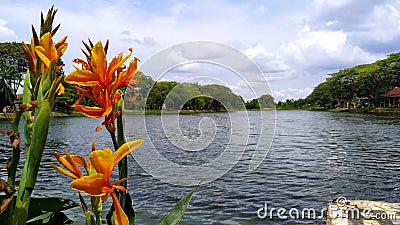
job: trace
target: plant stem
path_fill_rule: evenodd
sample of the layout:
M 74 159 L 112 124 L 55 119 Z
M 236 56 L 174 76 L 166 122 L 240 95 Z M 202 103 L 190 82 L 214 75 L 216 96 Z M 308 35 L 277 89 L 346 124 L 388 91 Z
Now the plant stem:
M 124 122 L 123 111 L 124 103 L 123 98 L 121 98 L 116 105 L 117 111 L 121 112 L 121 114 L 117 119 L 117 138 L 118 148 L 124 144 L 126 143 L 125 137 L 124 134 Z M 119 173 L 119 179 L 127 178 L 128 174 L 127 161 L 127 157 L 125 157 L 118 163 Z M 127 186 L 127 181 L 121 183 L 122 186 L 126 188 Z
M 21 152 L 20 148 L 20 144 L 18 142 L 18 145 L 14 146 L 13 147 L 12 155 L 10 163 L 7 168 L 8 178 L 8 182 L 11 186 L 15 187 L 15 183 L 17 167 L 20 160 L 20 152 Z M 14 118 L 11 123 L 12 130 L 15 136 L 15 138 L 19 137 L 19 124 L 21 117 L 22 111 L 18 110 L 17 111 Z
M 12 154 L 10 163 L 7 166 L 7 172 L 8 178 L 7 182 L 11 187 L 15 188 L 16 184 L 15 182 L 16 178 L 16 173 L 20 158 L 21 149 L 20 151 L 20 145 L 19 143 L 15 146 L 13 146 Z M 10 137 L 10 141 L 13 142 L 15 138 L 19 138 L 20 140 L 19 129 L 19 124 L 21 117 L 22 111 L 18 109 L 17 110 L 14 118 L 11 122 L 12 133 Z M 6 210 L 3 212 L 5 216 L 3 217 L 6 219 L 5 223 L 7 224 L 11 224 L 12 222 L 12 218 L 14 210 L 13 205 L 9 204 Z
M 35 121 L 33 126 L 32 133 L 31 146 L 27 150 L 26 155 L 26 159 L 24 167 L 22 174 L 19 188 L 17 198 L 16 197 L 15 209 L 13 217 L 13 225 L 24 225 L 27 219 L 30 200 L 36 181 L 41 159 L 47 138 L 49 128 L 50 118 L 50 114 L 52 106 L 51 102 L 47 99 L 44 99 L 39 105 L 36 109 L 35 114 Z
M 96 197 L 92 196 L 91 199 L 91 203 L 93 211 L 96 217 L 96 225 L 101 225 L 102 223 L 101 216 L 102 208 L 102 204 L 101 199 L 100 197 Z

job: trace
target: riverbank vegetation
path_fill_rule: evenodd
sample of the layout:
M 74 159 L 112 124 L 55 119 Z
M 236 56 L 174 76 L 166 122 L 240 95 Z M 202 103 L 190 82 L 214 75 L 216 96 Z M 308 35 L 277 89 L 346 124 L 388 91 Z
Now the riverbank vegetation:
M 400 86 L 400 53 L 394 53 L 383 59 L 370 64 L 366 64 L 360 65 L 350 68 L 343 69 L 330 75 L 326 80 L 315 87 L 311 94 L 304 99 L 292 100 L 277 103 L 277 109 L 305 109 L 318 110 L 320 109 L 338 111 L 365 112 L 389 112 L 394 113 L 400 110 L 392 110 L 399 107 L 400 96 L 394 88 Z

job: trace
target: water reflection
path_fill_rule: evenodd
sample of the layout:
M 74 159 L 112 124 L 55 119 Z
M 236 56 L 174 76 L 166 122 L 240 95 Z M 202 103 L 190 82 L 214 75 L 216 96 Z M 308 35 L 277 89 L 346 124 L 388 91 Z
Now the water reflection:
M 390 201 L 398 201 L 400 196 L 399 179 L 400 154 L 398 137 L 400 121 L 399 117 L 339 113 L 296 111 L 277 111 L 277 128 L 274 143 L 266 159 L 260 167 L 253 172 L 249 172 L 248 167 L 254 149 L 257 144 L 257 133 L 251 130 L 246 149 L 239 163 L 224 176 L 199 188 L 184 219 L 182 224 L 264 224 L 268 222 L 257 218 L 256 210 L 267 202 L 274 207 L 297 208 L 313 207 L 321 210 L 327 203 L 338 196 L 344 196 L 349 199 L 360 199 Z M 61 151 L 66 148 L 75 153 L 88 155 L 92 138 L 96 138 L 99 147 L 112 146 L 107 131 L 94 132 L 95 127 L 102 121 L 86 118 L 52 118 L 52 124 L 39 178 L 35 194 L 60 195 L 77 200 L 77 194 L 69 188 L 69 179 L 60 175 L 49 167 L 49 162 L 55 162 L 51 151 Z M 157 180 L 150 176 L 134 162 L 133 156 L 129 156 L 131 177 L 129 185 L 129 190 L 133 196 L 140 224 L 151 224 L 192 188 L 169 185 Z M 216 137 L 220 137 L 219 141 L 212 142 L 212 150 L 193 152 L 180 151 L 163 136 L 158 115 L 147 117 L 149 129 L 159 136 L 151 140 L 157 145 L 163 146 L 165 155 L 179 163 L 199 163 L 208 161 L 219 155 L 226 144 L 223 131 L 216 131 Z M 0 139 L 0 161 L 4 165 L 8 154 L 7 137 L 3 136 Z M 143 138 L 147 135 L 138 125 L 137 129 L 127 130 L 127 136 L 132 139 Z M 215 118 L 219 118 L 219 127 L 229 128 L 229 124 L 224 124 L 225 114 L 215 114 Z M 202 116 L 182 115 L 180 119 L 197 122 Z M 311 221 L 282 221 L 274 218 L 273 224 L 306 223 Z M 182 130 L 185 135 L 196 137 L 196 130 L 188 126 L 188 130 Z M 250 123 L 252 127 L 257 127 L 258 114 L 249 112 L 254 120 Z M 81 209 L 73 209 L 75 218 L 83 219 Z M 139 116 L 127 116 L 127 122 L 135 123 Z M 1 129 L 8 123 L 3 119 L 0 123 Z M 137 151 L 147 151 L 145 145 Z M 200 161 L 191 162 L 194 158 Z

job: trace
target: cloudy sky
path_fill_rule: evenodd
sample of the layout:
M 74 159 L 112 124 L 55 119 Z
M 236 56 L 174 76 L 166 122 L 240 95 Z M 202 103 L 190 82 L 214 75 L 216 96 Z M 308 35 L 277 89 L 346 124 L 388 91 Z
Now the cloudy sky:
M 400 50 L 400 0 L 283 0 L 217 1 L 208 0 L 194 1 L 138 1 L 130 0 L 96 1 L 79 0 L 65 1 L 8 1 L 0 0 L 0 41 L 30 41 L 30 25 L 39 26 L 39 11 L 46 11 L 53 3 L 59 10 L 56 19 L 57 23 L 62 22 L 57 38 L 68 35 L 69 46 L 64 58 L 66 73 L 72 70 L 71 59 L 82 56 L 80 41 L 89 38 L 93 40 L 110 40 L 110 53 L 115 54 L 133 47 L 135 55 L 143 62 L 169 46 L 191 41 L 213 41 L 227 45 L 237 49 L 255 62 L 263 73 L 271 88 L 276 100 L 306 97 L 316 85 L 325 80 L 328 74 L 344 68 L 375 61 Z M 196 66 L 183 65 L 170 71 L 170 75 L 163 78 L 179 80 L 193 75 Z M 219 77 L 238 94 L 246 95 L 237 80 L 226 75 Z M 224 73 L 215 65 L 197 67 L 208 73 Z M 191 66 L 185 75 L 186 68 Z

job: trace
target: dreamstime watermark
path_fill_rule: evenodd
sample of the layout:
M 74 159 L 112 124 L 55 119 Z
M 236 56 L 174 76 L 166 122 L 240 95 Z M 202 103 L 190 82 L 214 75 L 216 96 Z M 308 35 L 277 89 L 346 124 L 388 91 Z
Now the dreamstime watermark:
M 400 217 L 394 213 L 389 213 L 382 211 L 366 207 L 367 208 L 360 208 L 348 206 L 348 201 L 343 197 L 338 197 L 333 203 L 329 205 L 329 209 L 325 207 L 321 209 L 317 209 L 310 207 L 300 208 L 295 208 L 273 207 L 269 206 L 267 202 L 265 202 L 263 207 L 259 208 L 257 211 L 257 217 L 260 219 L 271 219 L 277 218 L 283 220 L 293 219 L 298 220 L 319 220 L 326 219 L 327 215 L 331 219 L 354 219 L 358 220 L 362 219 L 373 220 L 399 220 Z
M 264 202 L 264 207 L 259 208 L 257 211 L 257 217 L 260 219 L 270 219 L 277 218 L 282 220 L 293 219 L 299 220 L 302 219 L 308 219 L 306 220 L 315 219 L 322 219 L 326 217 L 327 208 L 324 208 L 320 210 L 317 210 L 313 208 L 304 208 L 300 209 L 296 208 L 291 208 L 289 209 L 281 207 L 276 208 L 274 207 L 270 207 L 269 208 L 268 203 Z

